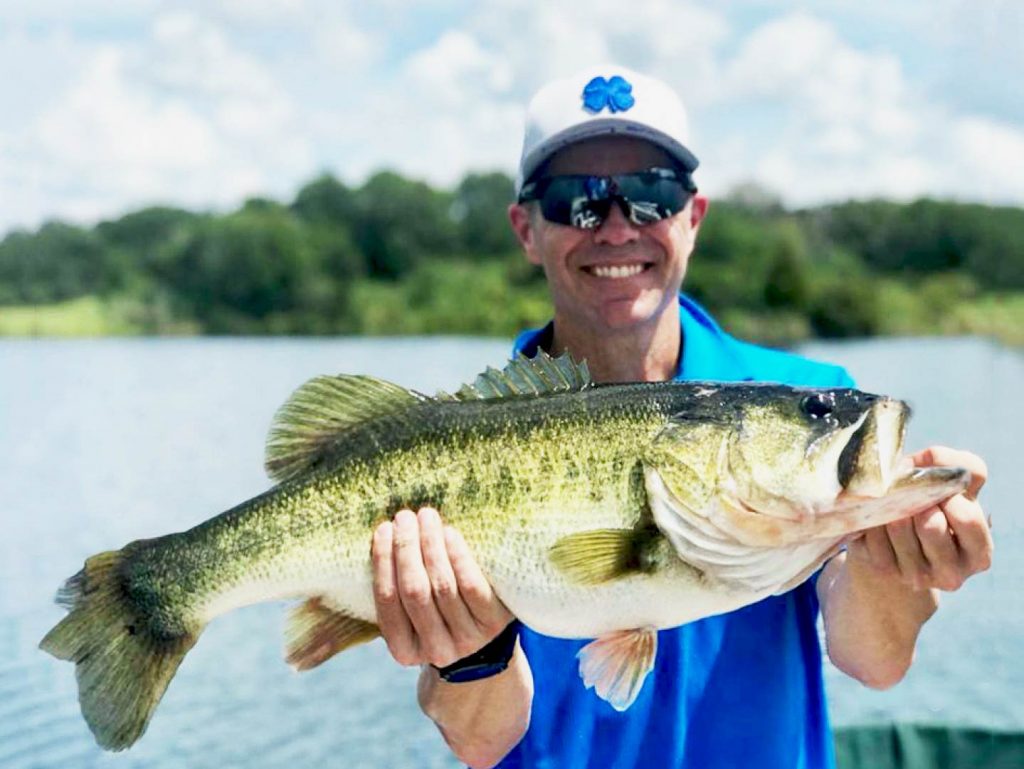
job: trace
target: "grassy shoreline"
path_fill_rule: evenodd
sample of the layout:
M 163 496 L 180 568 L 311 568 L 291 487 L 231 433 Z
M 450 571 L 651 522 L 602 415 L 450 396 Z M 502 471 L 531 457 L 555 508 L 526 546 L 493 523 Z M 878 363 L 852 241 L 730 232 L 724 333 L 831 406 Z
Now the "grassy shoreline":
M 198 324 L 180 320 L 154 327 L 147 319 L 146 308 L 129 299 L 88 296 L 53 304 L 0 306 L 0 338 L 78 338 L 168 336 L 205 336 Z M 487 318 L 490 313 L 474 311 L 469 302 L 462 312 L 439 316 L 428 309 L 422 312 L 404 302 L 397 285 L 386 289 L 367 289 L 357 295 L 362 327 L 337 333 L 369 336 L 447 334 L 491 336 L 510 336 L 521 327 L 541 323 L 549 310 L 533 296 L 518 297 L 507 319 Z M 875 336 L 986 336 L 1010 346 L 1024 346 L 1024 293 L 987 294 L 940 307 L 902 307 L 900 296 L 890 302 L 892 312 L 883 314 L 887 321 Z M 720 313 L 724 327 L 739 337 L 777 346 L 786 346 L 816 338 L 807 319 L 798 313 L 779 311 L 758 313 L 740 310 Z M 392 315 L 382 309 L 393 302 L 403 310 Z

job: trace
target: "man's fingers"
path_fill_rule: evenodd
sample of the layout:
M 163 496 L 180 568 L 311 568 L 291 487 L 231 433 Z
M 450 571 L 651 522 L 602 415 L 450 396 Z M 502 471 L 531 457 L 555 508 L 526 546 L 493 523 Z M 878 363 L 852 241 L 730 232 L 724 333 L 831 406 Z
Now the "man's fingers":
M 447 664 L 456 659 L 449 631 L 435 603 L 431 584 L 423 561 L 418 520 L 416 514 L 409 510 L 400 510 L 394 518 L 394 547 L 398 590 L 403 607 L 408 615 L 419 641 L 420 652 L 429 662 L 439 665 Z
M 991 566 L 994 546 L 990 528 L 985 516 L 979 504 L 958 494 L 940 505 L 958 543 L 961 560 L 969 575 L 987 570 Z
M 969 500 L 976 500 L 988 477 L 988 470 L 984 461 L 977 455 L 967 451 L 959 450 L 943 446 L 932 446 L 910 456 L 916 467 L 942 466 L 947 467 L 963 467 L 971 473 L 971 479 L 964 493 Z
M 418 646 L 412 626 L 399 595 L 394 555 L 394 525 L 390 522 L 384 522 L 374 531 L 371 554 L 374 596 L 378 625 L 391 654 L 401 664 L 409 666 L 418 662 Z
M 885 528 L 897 561 L 902 578 L 915 589 L 921 589 L 925 586 L 929 573 L 928 563 L 922 550 L 911 520 L 904 519 L 888 524 Z
M 444 532 L 449 559 L 458 584 L 460 594 L 476 621 L 488 634 L 500 632 L 513 618 L 511 614 L 494 593 L 490 585 L 470 551 L 462 535 L 455 528 L 445 527 Z
M 424 566 L 429 579 L 434 600 L 451 635 L 456 652 L 460 658 L 477 650 L 487 639 L 481 639 L 479 629 L 460 593 L 456 577 L 449 559 L 442 522 L 439 513 L 434 508 L 421 508 L 417 515 L 419 523 L 420 543 Z
M 896 574 L 898 570 L 897 558 L 886 530 L 884 526 L 879 526 L 865 531 L 858 541 L 850 543 L 849 548 L 852 552 L 856 548 L 861 548 L 865 551 L 870 562 L 875 569 L 885 574 Z
M 937 506 L 912 518 L 914 529 L 925 557 L 928 563 L 931 584 L 942 590 L 951 591 L 960 588 L 965 576 L 962 572 L 960 555 L 945 515 Z

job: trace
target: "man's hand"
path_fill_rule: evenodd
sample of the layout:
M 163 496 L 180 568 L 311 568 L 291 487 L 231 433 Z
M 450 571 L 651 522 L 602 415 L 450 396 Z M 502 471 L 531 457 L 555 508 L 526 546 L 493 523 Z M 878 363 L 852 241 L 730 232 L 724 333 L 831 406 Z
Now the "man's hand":
M 986 465 L 977 455 L 942 447 L 931 447 L 912 456 L 915 466 L 961 466 L 973 475 L 967 489 L 931 509 L 904 520 L 869 530 L 828 563 L 818 581 L 818 594 L 822 609 L 829 657 L 838 668 L 872 688 L 888 688 L 902 679 L 912 662 L 919 630 L 937 609 L 939 590 L 957 590 L 968 577 L 990 567 L 993 547 L 988 521 L 976 498 L 987 477 Z
M 971 473 L 971 480 L 967 489 L 931 509 L 909 518 L 869 530 L 848 545 L 848 559 L 890 578 L 896 578 L 913 590 L 937 589 L 947 591 L 957 590 L 967 578 L 989 568 L 992 560 L 993 546 L 989 522 L 977 500 L 978 495 L 987 478 L 987 467 L 979 457 L 971 453 L 943 447 L 931 447 L 911 456 L 916 467 L 953 466 L 963 467 Z
M 476 652 L 496 637 L 514 618 L 495 594 L 458 531 L 443 525 L 437 510 L 422 507 L 417 514 L 407 509 L 399 511 L 392 522 L 384 522 L 374 531 L 371 555 L 378 626 L 393 657 L 403 665 L 431 663 L 441 668 Z M 523 651 L 518 644 L 508 668 L 495 676 L 464 683 L 446 683 L 431 667 L 424 667 L 419 679 L 418 700 L 422 711 L 435 722 L 456 758 L 472 767 L 492 767 L 518 743 L 528 727 L 533 693 L 533 678 Z
M 431 664 L 444 667 L 477 651 L 498 635 L 514 617 L 496 596 L 461 535 L 453 528 L 444 526 L 436 509 L 424 507 L 417 514 L 407 509 L 399 511 L 392 522 L 382 523 L 374 532 L 372 547 L 374 594 L 378 624 L 392 656 L 403 665 Z

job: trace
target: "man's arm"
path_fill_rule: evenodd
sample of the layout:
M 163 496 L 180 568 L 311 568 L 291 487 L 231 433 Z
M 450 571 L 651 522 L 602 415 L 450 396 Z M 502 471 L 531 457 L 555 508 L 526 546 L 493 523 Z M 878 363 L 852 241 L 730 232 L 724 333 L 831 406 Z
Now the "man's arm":
M 494 676 L 473 682 L 449 683 L 441 679 L 432 665 L 444 667 L 477 651 L 496 637 L 513 619 L 511 614 L 495 595 L 460 534 L 452 528 L 443 526 L 438 511 L 425 507 L 417 513 L 402 509 L 392 522 L 382 523 L 374 533 L 372 551 L 375 601 L 379 627 L 393 657 L 403 665 L 423 665 L 417 693 L 421 708 L 437 725 L 455 756 L 476 769 L 495 765 L 519 742 L 528 727 L 533 691 L 532 672 L 518 643 L 508 669 Z
M 990 526 L 976 498 L 988 475 L 984 462 L 972 453 L 935 446 L 912 456 L 916 466 L 962 466 L 973 474 L 968 490 L 910 519 L 869 530 L 828 563 L 819 579 L 817 589 L 824 619 L 827 650 L 831 661 L 842 671 L 873 688 L 885 689 L 899 682 L 911 665 L 919 630 L 938 608 L 940 590 L 957 590 L 969 576 L 990 568 L 993 549 Z

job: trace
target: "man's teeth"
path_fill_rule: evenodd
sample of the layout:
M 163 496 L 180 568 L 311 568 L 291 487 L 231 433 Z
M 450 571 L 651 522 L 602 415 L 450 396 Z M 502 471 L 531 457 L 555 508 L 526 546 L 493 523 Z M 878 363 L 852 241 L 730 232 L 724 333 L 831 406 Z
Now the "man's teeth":
M 598 277 L 607 278 L 627 278 L 638 274 L 644 270 L 644 265 L 640 264 L 633 264 L 622 266 L 595 266 L 591 268 L 593 274 Z

